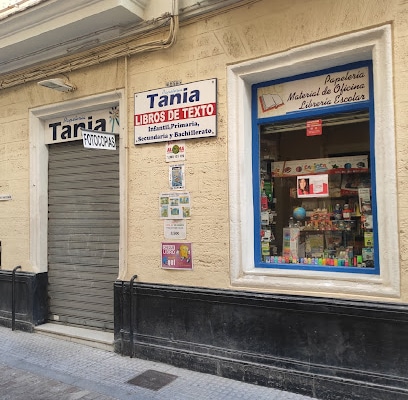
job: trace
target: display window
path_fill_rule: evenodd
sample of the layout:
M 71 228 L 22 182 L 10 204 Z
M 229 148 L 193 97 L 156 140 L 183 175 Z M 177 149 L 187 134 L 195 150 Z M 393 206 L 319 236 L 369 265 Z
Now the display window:
M 387 25 L 339 36 L 227 67 L 228 141 L 230 242 L 230 274 L 232 286 L 244 288 L 340 297 L 398 298 L 401 294 L 400 277 L 400 251 L 394 99 L 393 88 L 392 26 Z M 296 243 L 300 252 L 290 256 Z M 353 176 L 363 181 L 363 185 L 355 180 L 346 181 Z M 335 211 L 341 211 L 341 218 L 335 218 Z M 356 164 L 367 160 L 367 167 Z M 345 161 L 342 166 L 334 160 Z
M 272 268 L 379 274 L 377 238 L 374 143 L 374 95 L 371 87 L 372 75 L 371 63 L 367 61 L 315 72 L 300 76 L 254 85 L 252 90 L 254 119 L 253 128 L 253 164 L 255 232 L 255 267 Z

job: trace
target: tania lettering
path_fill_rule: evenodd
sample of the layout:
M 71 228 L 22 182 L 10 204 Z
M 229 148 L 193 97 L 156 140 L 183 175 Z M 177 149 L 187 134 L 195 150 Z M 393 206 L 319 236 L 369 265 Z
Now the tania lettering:
M 60 137 L 60 139 L 65 140 L 73 138 L 77 138 L 79 135 L 79 131 L 82 127 L 84 129 L 95 130 L 106 131 L 106 119 L 97 119 L 94 124 L 92 116 L 88 116 L 88 119 L 86 123 L 84 122 L 77 123 L 70 125 L 62 125 L 62 122 L 57 122 L 49 124 L 49 126 L 52 130 L 52 137 L 54 141 L 57 140 L 57 137 Z
M 152 109 L 156 107 L 164 107 L 169 105 L 178 104 L 197 102 L 200 100 L 200 90 L 193 90 L 189 92 L 185 87 L 182 92 L 173 93 L 169 95 L 165 95 L 159 96 L 159 93 L 150 94 L 146 96 L 149 101 L 149 108 Z M 156 104 L 154 103 L 158 100 Z

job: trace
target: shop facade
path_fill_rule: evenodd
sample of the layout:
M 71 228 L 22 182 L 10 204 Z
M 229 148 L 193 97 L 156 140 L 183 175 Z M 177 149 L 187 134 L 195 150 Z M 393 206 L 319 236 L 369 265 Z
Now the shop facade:
M 0 324 L 11 326 L 13 267 L 22 265 L 16 273 L 16 328 L 32 331 L 40 324 L 57 323 L 113 332 L 116 352 L 326 399 L 408 399 L 406 379 L 408 299 L 405 228 L 407 211 L 404 202 L 406 182 L 405 141 L 406 23 L 407 5 L 397 2 L 370 2 L 292 1 L 233 1 L 220 8 L 187 18 L 187 9 L 177 1 L 165 24 L 142 38 L 136 34 L 113 45 L 110 52 L 98 47 L 100 60 L 95 61 L 95 49 L 65 58 L 44 61 L 41 71 L 54 69 L 76 84 L 75 91 L 60 92 L 39 86 L 34 78 L 12 83 L 19 71 L 4 74 L 0 100 L 2 104 L 0 192 Z M 174 37 L 156 48 L 157 42 L 167 34 Z

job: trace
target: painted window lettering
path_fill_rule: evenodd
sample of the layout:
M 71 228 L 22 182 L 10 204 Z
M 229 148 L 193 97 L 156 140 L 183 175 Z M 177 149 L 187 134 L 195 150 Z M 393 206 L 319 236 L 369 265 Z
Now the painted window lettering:
M 360 79 L 365 77 L 366 75 L 364 71 L 359 71 L 354 73 L 350 73 L 350 71 L 346 71 L 345 75 L 343 75 L 339 77 L 333 78 L 330 73 L 326 76 L 325 80 L 325 84 L 328 83 L 332 83 L 336 84 L 343 81 L 347 80 Z

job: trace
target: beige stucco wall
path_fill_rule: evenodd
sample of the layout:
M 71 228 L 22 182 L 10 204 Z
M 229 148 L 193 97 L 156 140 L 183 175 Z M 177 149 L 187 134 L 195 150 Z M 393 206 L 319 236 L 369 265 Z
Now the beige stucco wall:
M 2 246 L 2 268 L 11 268 L 17 265 L 29 265 L 29 203 L 27 194 L 28 188 L 28 172 L 29 168 L 28 145 L 27 103 L 10 89 L 0 96 L 0 195 L 11 195 L 13 200 L 0 202 L 0 239 Z
M 77 91 L 72 93 L 62 93 L 40 87 L 35 83 L 29 83 L 5 89 L 0 92 L 0 195 L 11 195 L 13 200 L 5 201 L 0 201 L 0 239 L 2 248 L 1 269 L 11 269 L 20 264 L 24 271 L 33 271 L 30 255 L 30 228 L 31 220 L 35 211 L 30 212 L 30 145 L 29 122 L 29 109 L 47 104 L 54 104 L 111 90 L 123 86 L 124 76 L 124 60 L 115 60 L 99 66 L 72 74 L 72 78 L 79 86 Z
M 137 273 L 140 281 L 221 288 L 230 288 L 229 204 L 228 195 L 227 89 L 226 72 L 227 65 L 279 52 L 346 33 L 362 30 L 391 22 L 394 36 L 395 106 L 399 203 L 402 297 L 396 301 L 408 301 L 408 206 L 404 203 L 408 190 L 408 165 L 406 159 L 408 143 L 405 132 L 408 125 L 406 91 L 408 70 L 407 66 L 408 4 L 401 0 L 344 0 L 337 2 L 330 0 L 260 0 L 203 18 L 181 24 L 176 44 L 170 49 L 137 55 L 69 73 L 70 80 L 79 87 L 76 92 L 64 94 L 38 87 L 34 82 L 0 91 L 0 194 L 12 194 L 13 201 L 0 202 L 0 239 L 3 248 L 1 268 L 10 269 L 19 264 L 30 270 L 29 239 L 30 216 L 29 203 L 29 156 L 28 109 L 121 88 L 127 89 L 128 117 L 128 149 L 127 209 L 127 269 L 122 277 L 127 279 Z M 164 144 L 160 143 L 135 146 L 133 134 L 134 93 L 164 87 L 168 81 L 181 80 L 183 84 L 209 78 L 218 78 L 218 134 L 216 138 L 187 140 L 186 187 L 192 197 L 192 217 L 187 222 L 187 241 L 193 244 L 194 271 L 171 271 L 161 269 L 160 244 L 164 240 L 163 223 L 158 214 L 158 193 L 168 191 L 168 165 L 165 161 Z

